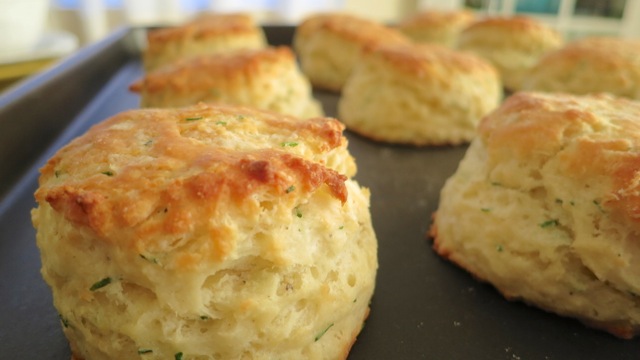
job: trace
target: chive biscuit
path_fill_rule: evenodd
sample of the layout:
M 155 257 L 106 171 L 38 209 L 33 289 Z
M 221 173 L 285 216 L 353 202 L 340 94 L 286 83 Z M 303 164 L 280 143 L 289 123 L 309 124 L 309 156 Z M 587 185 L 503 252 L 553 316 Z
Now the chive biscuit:
M 242 13 L 206 13 L 200 15 L 187 23 L 180 26 L 151 30 L 147 34 L 147 45 L 143 52 L 143 63 L 145 70 L 149 71 L 177 60 L 199 55 L 226 53 L 241 49 L 258 49 L 267 46 L 266 37 L 262 28 L 258 26 L 250 15 Z
M 462 267 L 479 279 L 493 284 L 506 298 L 525 302 L 564 316 L 574 317 L 589 325 L 628 339 L 640 333 L 640 254 L 638 250 L 640 195 L 638 168 L 640 161 L 640 103 L 607 95 L 579 96 L 536 93 L 519 93 L 506 100 L 503 106 L 484 119 L 479 128 L 479 136 L 474 140 L 454 175 L 448 179 L 442 191 L 431 231 L 437 253 Z
M 505 88 L 512 91 L 516 91 L 521 89 L 523 78 L 527 72 L 532 68 L 543 55 L 561 47 L 563 43 L 562 37 L 558 32 L 547 25 L 532 18 L 521 16 L 495 17 L 483 19 L 475 22 L 462 31 L 459 37 L 458 49 L 473 52 L 490 61 L 499 71 Z
M 542 57 L 536 65 L 525 77 L 523 81 L 523 89 L 535 91 L 556 92 L 565 92 L 580 95 L 584 94 L 605 92 L 618 96 L 636 99 L 640 99 L 640 64 L 638 60 L 640 52 L 640 41 L 636 39 L 628 39 L 601 37 L 590 37 L 575 41 Z
M 196 104 L 201 101 L 206 102 L 219 102 L 256 107 L 298 117 L 306 117 L 323 116 L 323 110 L 321 104 L 313 98 L 311 86 L 308 80 L 300 71 L 294 54 L 289 47 L 282 46 L 251 50 L 240 50 L 229 54 L 201 56 L 177 62 L 148 73 L 139 81 L 133 84 L 130 89 L 141 94 L 141 107 L 176 107 Z
M 325 13 L 312 15 L 304 19 L 295 30 L 293 45 L 300 61 L 302 70 L 315 87 L 337 92 L 341 90 L 353 68 L 359 60 L 361 53 L 364 48 L 385 44 L 409 43 L 411 41 L 397 30 L 368 19 L 353 15 L 340 13 Z
M 65 334 L 75 358 L 96 359 L 345 359 L 368 314 L 377 268 L 377 244 L 369 214 L 369 193 L 352 179 L 356 169 L 339 121 L 320 117 L 302 121 L 248 108 L 202 104 L 180 109 L 128 110 L 97 125 L 56 153 L 41 169 L 40 185 L 35 195 L 38 205 L 32 212 L 42 263 L 42 275 L 51 288 Z
M 458 37 L 462 31 L 472 23 L 476 18 L 474 13 L 469 10 L 443 11 L 433 10 L 429 10 L 418 13 L 402 20 L 397 27 L 400 31 L 415 42 L 437 44 L 453 48 L 457 47 Z
M 354 69 L 343 90 L 338 105 L 339 119 L 345 123 L 348 129 L 376 141 L 420 146 L 457 144 L 469 142 L 476 135 L 476 127 L 481 118 L 498 106 L 502 98 L 502 86 L 497 72 L 492 65 L 480 57 L 467 53 L 458 52 L 442 46 L 422 44 L 405 45 L 385 45 L 366 51 Z

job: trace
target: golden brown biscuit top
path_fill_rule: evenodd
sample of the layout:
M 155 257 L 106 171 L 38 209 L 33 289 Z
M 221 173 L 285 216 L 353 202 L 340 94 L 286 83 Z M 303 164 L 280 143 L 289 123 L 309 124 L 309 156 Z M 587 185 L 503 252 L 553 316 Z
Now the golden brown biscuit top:
M 603 94 L 583 97 L 561 94 L 527 93 L 522 92 L 512 96 L 496 111 L 483 119 L 479 127 L 479 134 L 487 149 L 489 168 L 508 161 L 515 161 L 522 164 L 537 164 L 543 166 L 554 158 L 558 161 L 558 176 L 572 179 L 580 191 L 594 191 L 601 194 L 592 201 L 605 212 L 620 217 L 640 231 L 640 150 L 640 102 L 610 96 Z
M 180 26 L 149 31 L 147 35 L 148 41 L 151 48 L 157 43 L 164 43 L 170 41 L 176 41 L 182 39 L 201 39 L 223 35 L 248 34 L 255 33 L 259 30 L 254 20 L 250 15 L 241 13 L 227 14 L 208 13 L 200 15 L 184 25 Z
M 295 57 L 291 49 L 284 46 L 252 50 L 239 50 L 229 54 L 205 55 L 180 61 L 160 68 L 147 74 L 144 78 L 131 85 L 130 90 L 137 92 L 144 90 L 148 92 L 162 91 L 168 88 L 178 91 L 190 91 L 196 89 L 207 89 L 215 87 L 216 83 L 227 83 L 239 78 L 246 79 L 264 72 L 266 67 L 280 63 L 295 66 Z
M 472 23 L 475 19 L 475 15 L 472 11 L 466 10 L 462 10 L 458 11 L 425 11 L 408 18 L 398 24 L 399 28 L 407 29 L 412 28 L 454 28 L 465 27 Z
M 242 107 L 200 104 L 180 109 L 162 109 L 134 110 L 121 113 L 95 126 L 60 150 L 42 167 L 36 199 L 41 205 L 47 203 L 70 222 L 87 228 L 99 238 L 140 254 L 164 250 L 184 234 L 210 234 L 216 259 L 224 257 L 228 249 L 224 243 L 230 237 L 222 235 L 229 231 L 227 225 L 215 222 L 226 216 L 253 218 L 259 216 L 262 205 L 288 212 L 322 186 L 339 201 L 346 202 L 346 177 L 322 164 L 325 155 L 333 149 L 346 148 L 346 140 L 342 135 L 343 125 L 335 119 L 318 118 L 302 121 L 275 114 Z
M 352 41 L 364 46 L 369 45 L 374 45 L 382 43 L 408 43 L 411 41 L 397 30 L 385 26 L 376 22 L 370 20 L 347 14 L 339 13 L 326 13 L 313 15 L 303 20 L 297 28 L 296 33 L 299 37 L 307 38 L 312 36 L 317 33 L 324 32 L 332 33 L 347 40 Z
M 372 49 L 368 49 L 364 56 L 372 56 L 382 60 L 390 64 L 397 70 L 421 77 L 441 71 L 435 69 L 449 69 L 452 71 L 466 73 L 487 72 L 494 73 L 497 77 L 497 72 L 493 66 L 478 56 L 470 53 L 456 51 L 443 46 L 432 44 L 409 44 L 405 45 L 382 45 Z M 446 78 L 442 78 L 443 82 L 448 80 Z
M 629 71 L 640 72 L 640 40 L 616 38 L 610 37 L 591 37 L 578 40 L 568 44 L 562 48 L 548 54 L 540 60 L 538 67 L 550 66 L 557 66 L 561 64 L 566 64 L 573 67 L 567 71 L 581 71 L 580 65 L 588 63 L 590 72 L 595 68 L 601 68 L 604 72 L 608 69 L 626 69 Z
M 515 16 L 511 17 L 494 17 L 482 19 L 475 22 L 462 31 L 463 38 L 472 36 L 476 46 L 483 44 L 490 46 L 497 44 L 502 44 L 506 46 L 529 47 L 557 47 L 561 45 L 563 41 L 561 36 L 557 31 L 545 24 L 532 18 L 524 16 Z

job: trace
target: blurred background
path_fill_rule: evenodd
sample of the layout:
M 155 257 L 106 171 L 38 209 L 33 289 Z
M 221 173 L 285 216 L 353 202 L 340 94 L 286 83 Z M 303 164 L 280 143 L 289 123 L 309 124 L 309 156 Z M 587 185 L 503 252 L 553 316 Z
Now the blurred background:
M 310 13 L 322 11 L 345 11 L 391 24 L 417 12 L 427 9 L 451 10 L 466 7 L 483 14 L 498 15 L 524 14 L 538 18 L 559 30 L 569 39 L 590 35 L 608 35 L 626 37 L 640 37 L 640 0 L 19 0 L 0 0 L 0 90 L 20 79 L 43 69 L 50 64 L 81 47 L 100 40 L 116 29 L 123 26 L 157 26 L 179 24 L 198 12 L 205 11 L 229 12 L 250 11 L 262 24 L 294 24 Z

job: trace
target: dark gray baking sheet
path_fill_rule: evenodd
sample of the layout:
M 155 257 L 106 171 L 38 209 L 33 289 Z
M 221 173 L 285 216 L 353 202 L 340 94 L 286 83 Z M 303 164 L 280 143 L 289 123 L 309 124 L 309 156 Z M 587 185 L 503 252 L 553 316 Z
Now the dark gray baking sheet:
M 430 214 L 436 209 L 440 189 L 447 177 L 452 174 L 466 147 L 424 148 L 399 147 L 374 143 L 347 132 L 359 170 L 357 179 L 372 191 L 371 211 L 379 243 L 379 268 L 376 291 L 371 306 L 371 314 L 362 333 L 352 349 L 351 359 L 640 359 L 640 340 L 621 340 L 602 332 L 589 329 L 574 320 L 559 317 L 525 305 L 504 300 L 492 287 L 479 283 L 464 272 L 436 256 L 426 235 L 430 222 Z M 27 81 L 0 98 L 0 359 L 69 359 L 69 353 L 49 291 L 39 275 L 40 263 L 29 212 L 34 205 L 32 194 L 37 185 L 37 168 L 60 147 L 95 123 L 121 111 L 137 107 L 138 98 L 127 90 L 128 85 L 142 74 L 139 59 L 140 41 L 145 29 L 122 29 L 104 41 L 80 51 L 48 71 Z M 294 30 L 290 27 L 269 26 L 266 30 L 272 44 L 289 44 Z M 317 92 L 329 115 L 335 115 L 336 94 Z

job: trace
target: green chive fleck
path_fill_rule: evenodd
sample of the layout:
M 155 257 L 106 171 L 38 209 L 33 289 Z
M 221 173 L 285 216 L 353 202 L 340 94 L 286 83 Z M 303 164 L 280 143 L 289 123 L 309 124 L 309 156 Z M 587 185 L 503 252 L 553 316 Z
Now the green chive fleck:
M 60 320 L 64 328 L 68 328 L 69 327 L 69 323 L 68 319 L 67 319 L 60 314 L 58 314 Z
M 54 176 L 57 178 L 60 176 L 61 172 L 59 170 L 55 170 L 54 172 Z
M 300 210 L 298 210 L 300 209 L 296 207 L 295 210 L 296 215 L 298 218 L 302 218 L 302 214 Z
M 179 352 L 175 354 L 174 357 L 175 360 L 182 360 L 183 354 L 182 352 Z
M 570 205 L 575 206 L 575 202 L 572 200 L 571 202 L 570 200 Z
M 227 125 L 227 122 L 223 121 L 218 121 L 214 124 L 223 126 Z
M 499 243 L 496 247 L 496 251 L 500 252 L 504 252 L 502 251 L 504 250 L 502 245 L 500 244 Z
M 143 144 L 145 145 L 143 146 L 150 146 L 153 142 L 153 140 L 149 140 Z
M 282 142 L 281 145 L 283 147 L 294 147 L 298 146 L 298 143 L 296 142 Z
M 143 259 L 151 262 L 155 264 L 159 264 L 158 263 L 157 259 L 152 257 L 148 257 L 142 254 L 139 254 L 139 256 Z
M 203 315 L 199 317 L 201 318 L 199 319 L 203 320 L 207 320 L 210 318 L 206 315 Z
M 556 198 L 555 201 L 555 203 L 559 204 L 563 204 L 563 200 L 562 199 Z
M 203 117 L 201 116 L 199 117 L 191 117 L 184 119 L 187 121 L 195 121 L 203 119 Z
M 539 224 L 539 225 L 541 228 L 545 228 L 553 226 L 558 226 L 559 224 L 559 223 L 558 219 L 551 219 Z
M 244 115 L 238 115 L 235 117 L 239 120 L 243 120 L 247 117 Z
M 316 336 L 313 340 L 317 342 L 333 325 L 334 327 L 334 323 L 331 323 L 331 324 L 317 335 Z
M 286 190 L 286 193 L 290 193 L 295 190 L 295 186 L 293 185 L 289 186 Z
M 343 230 L 344 229 L 344 225 L 342 225 L 338 228 L 341 230 Z
M 101 173 L 103 174 L 110 177 L 114 175 L 115 174 L 111 171 L 105 171 Z
M 151 349 L 138 349 L 137 353 L 140 355 L 152 353 L 154 351 Z
M 502 186 L 502 184 L 498 182 L 491 182 L 491 185 L 494 186 Z
M 90 291 L 94 291 L 110 284 L 112 280 L 110 277 L 107 277 L 95 283 L 90 287 Z
M 593 200 L 593 204 L 596 205 L 596 206 L 601 213 L 605 213 L 605 212 L 598 200 Z
M 481 208 L 480 210 L 483 212 L 487 213 L 491 211 L 491 209 L 487 208 Z

